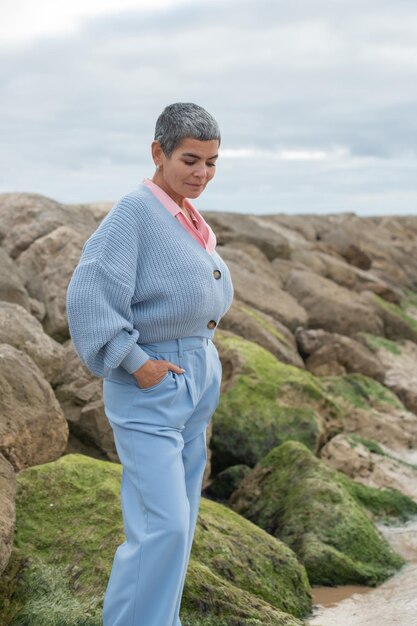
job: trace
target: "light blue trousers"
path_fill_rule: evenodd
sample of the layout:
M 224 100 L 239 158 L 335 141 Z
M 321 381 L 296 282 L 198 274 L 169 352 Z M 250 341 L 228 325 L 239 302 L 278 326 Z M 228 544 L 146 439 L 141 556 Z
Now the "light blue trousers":
M 185 369 L 185 373 L 179 374 L 169 370 L 162 380 L 150 387 L 142 389 L 138 386 L 134 377 L 121 368 L 114 369 L 103 382 L 105 412 L 113 429 L 116 448 L 122 465 L 121 504 L 126 540 L 116 550 L 104 599 L 103 626 L 181 626 L 179 615 L 182 594 L 195 530 L 201 494 L 202 481 L 207 459 L 206 452 L 206 428 L 219 402 L 222 367 L 216 347 L 211 339 L 198 336 L 139 345 L 153 358 L 167 360 Z

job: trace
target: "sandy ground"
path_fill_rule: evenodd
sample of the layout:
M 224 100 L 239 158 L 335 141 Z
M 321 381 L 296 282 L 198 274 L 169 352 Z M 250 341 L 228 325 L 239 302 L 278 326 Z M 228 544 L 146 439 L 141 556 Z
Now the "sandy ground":
M 314 596 L 317 607 L 313 617 L 306 623 L 313 626 L 417 626 L 417 520 L 415 520 L 402 527 L 379 527 L 395 550 L 403 556 L 408 562 L 399 573 L 378 587 L 365 592 L 364 588 L 346 587 L 331 589 L 319 588 L 314 591 Z M 333 604 L 338 595 L 344 597 L 353 590 L 353 594 L 349 598 L 343 599 L 335 606 Z

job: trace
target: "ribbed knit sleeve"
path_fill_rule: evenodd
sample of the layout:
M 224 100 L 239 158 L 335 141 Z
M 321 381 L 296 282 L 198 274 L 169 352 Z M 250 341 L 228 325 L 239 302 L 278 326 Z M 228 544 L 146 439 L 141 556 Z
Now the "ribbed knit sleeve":
M 120 365 L 130 373 L 136 371 L 150 356 L 138 346 L 139 331 L 134 328 L 132 312 L 132 299 L 135 290 L 139 239 L 136 212 L 139 208 L 127 200 L 122 199 L 87 241 L 80 260 L 73 274 L 67 290 L 67 312 L 70 334 L 75 348 L 81 360 L 95 375 L 104 376 L 108 368 L 113 369 Z

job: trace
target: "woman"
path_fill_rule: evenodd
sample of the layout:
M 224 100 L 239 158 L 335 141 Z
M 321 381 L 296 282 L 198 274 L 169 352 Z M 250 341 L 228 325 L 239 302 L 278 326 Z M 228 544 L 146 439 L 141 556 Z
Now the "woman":
M 181 626 L 179 615 L 181 599 L 196 523 L 206 458 L 206 428 L 219 402 L 222 368 L 217 350 L 212 340 L 217 325 L 232 304 L 233 287 L 229 269 L 215 249 L 215 234 L 188 198 L 198 198 L 214 175 L 220 140 L 219 128 L 212 116 L 200 106 L 190 103 L 177 103 L 166 107 L 157 120 L 152 155 L 156 168 L 155 174 L 119 200 L 85 244 L 81 258 L 68 287 L 67 308 L 71 337 L 81 359 L 94 374 L 102 377 L 105 412 L 113 429 L 116 448 L 122 465 L 121 502 L 126 541 L 117 548 L 104 600 L 103 626 Z

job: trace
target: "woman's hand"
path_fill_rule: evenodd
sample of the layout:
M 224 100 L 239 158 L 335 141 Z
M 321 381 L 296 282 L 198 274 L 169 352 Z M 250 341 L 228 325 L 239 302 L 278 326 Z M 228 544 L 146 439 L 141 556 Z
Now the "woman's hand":
M 185 372 L 185 370 L 175 364 L 165 360 L 159 360 L 150 358 L 137 370 L 133 374 L 139 387 L 142 388 L 151 387 L 161 381 L 169 369 L 179 374 Z

